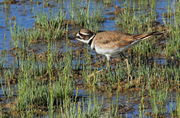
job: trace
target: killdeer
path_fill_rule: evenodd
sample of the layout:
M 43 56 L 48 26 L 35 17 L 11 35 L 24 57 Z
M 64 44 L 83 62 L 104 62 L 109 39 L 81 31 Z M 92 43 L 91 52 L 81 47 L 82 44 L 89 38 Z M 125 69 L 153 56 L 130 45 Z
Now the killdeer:
M 163 33 L 155 32 L 147 33 L 135 35 L 123 33 L 118 31 L 106 31 L 95 34 L 95 33 L 87 29 L 81 29 L 76 35 L 76 40 L 78 40 L 82 42 L 90 45 L 91 49 L 95 49 L 95 50 L 98 54 L 105 55 L 109 63 L 110 57 L 119 56 L 122 52 L 135 45 L 141 41 L 155 35 L 159 35 Z

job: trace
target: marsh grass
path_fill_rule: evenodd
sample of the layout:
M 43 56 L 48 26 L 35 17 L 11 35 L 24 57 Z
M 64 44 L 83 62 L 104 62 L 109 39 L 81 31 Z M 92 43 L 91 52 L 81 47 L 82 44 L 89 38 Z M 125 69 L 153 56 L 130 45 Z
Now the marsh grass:
M 93 7 L 95 6 L 90 6 L 90 1 L 86 1 L 86 4 L 84 6 L 80 6 L 82 5 L 78 2 L 75 2 L 71 4 L 71 6 L 75 6 L 76 4 L 76 7 L 71 7 L 70 13 L 71 13 L 70 15 L 73 20 L 75 20 L 76 24 L 81 26 L 82 27 L 90 29 L 96 31 L 99 29 L 100 24 L 104 21 L 102 11 L 100 7 L 100 6 L 97 5 L 92 11 L 92 7 Z
M 146 33 L 154 31 L 153 21 L 154 23 L 156 20 L 156 16 L 157 16 L 155 12 L 155 1 L 149 6 L 149 3 L 146 1 L 138 1 L 138 3 L 126 1 L 124 4 L 124 13 L 120 13 L 116 19 L 116 24 L 120 26 L 123 32 L 134 34 Z M 156 37 L 151 38 L 148 40 L 144 41 L 133 47 L 132 52 L 136 55 L 149 57 L 153 55 L 154 54 L 160 53 L 159 49 L 155 47 L 159 41 L 157 40 L 159 39 L 158 36 Z M 144 6 L 148 6 L 148 7 L 144 7 Z M 163 31 L 158 31 L 161 32 Z M 126 7 L 127 6 L 129 7 Z
M 130 91 L 134 94 L 138 93 L 138 97 L 139 101 L 138 106 L 139 117 L 144 118 L 147 106 L 151 108 L 150 115 L 157 117 L 167 113 L 165 106 L 168 101 L 168 96 L 173 88 L 174 92 L 179 91 L 179 70 L 178 63 L 176 66 L 165 64 L 159 65 L 155 62 L 148 63 L 149 58 L 163 51 L 169 57 L 179 58 L 179 29 L 178 25 L 179 19 L 178 13 L 174 18 L 175 24 L 167 23 L 168 20 L 164 21 L 170 30 L 169 36 L 164 49 L 159 48 L 155 49 L 157 43 L 155 39 L 144 41 L 130 50 L 131 54 L 127 59 L 129 60 L 120 62 L 112 61 L 115 66 L 108 69 L 105 69 L 102 61 L 99 66 L 94 67 L 94 58 L 88 48 L 84 47 L 80 52 L 74 51 L 72 47 L 71 49 L 72 43 L 68 36 L 65 32 L 68 32 L 72 27 L 65 23 L 66 14 L 60 10 L 55 16 L 52 12 L 48 14 L 44 13 L 39 13 L 35 19 L 35 23 L 33 28 L 27 29 L 20 27 L 15 24 L 11 29 L 13 51 L 15 53 L 14 62 L 8 69 L 4 69 L 5 58 L 0 58 L 0 77 L 4 79 L 6 84 L 1 86 L 5 95 L 8 99 L 14 97 L 15 100 L 13 102 L 15 105 L 10 109 L 16 111 L 20 114 L 16 117 L 32 117 L 35 115 L 43 114 L 44 111 L 50 117 L 58 116 L 61 117 L 74 117 L 78 118 L 97 117 L 124 117 L 128 111 L 121 112 L 121 107 L 118 99 L 121 94 Z M 156 15 L 155 11 L 156 4 L 155 0 L 153 0 L 148 10 L 143 7 L 149 5 L 148 1 L 138 1 L 138 6 L 133 2 L 126 1 L 124 5 L 125 9 L 124 14 L 120 14 L 116 19 L 116 23 L 121 26 L 123 31 L 135 34 L 152 31 L 152 22 L 156 20 Z M 92 29 L 96 31 L 104 20 L 100 9 L 91 10 L 90 2 L 86 2 L 86 6 L 76 5 L 79 2 L 71 1 L 70 18 L 76 22 L 81 27 Z M 39 60 L 35 51 L 30 51 L 32 44 L 46 42 L 45 61 Z M 73 89 L 81 89 L 81 87 L 76 86 L 75 81 L 80 79 L 83 81 L 82 88 L 88 91 L 93 96 L 83 96 L 73 95 Z M 98 95 L 104 95 L 110 99 L 114 96 L 115 93 L 117 101 L 114 106 L 113 102 L 108 109 L 104 109 L 105 102 L 103 100 L 99 100 Z M 62 44 L 66 51 L 62 52 L 55 48 L 54 41 L 62 39 L 66 42 Z M 171 113 L 172 116 L 179 116 L 179 94 L 176 97 L 176 109 L 175 113 Z M 12 86 L 12 80 L 17 86 L 17 96 L 14 96 L 14 92 Z M 96 73 L 100 68 L 104 69 L 102 72 Z M 74 76 L 74 71 L 78 72 L 78 76 Z M 6 51 L 2 56 L 7 57 Z M 4 113 L 4 109 L 0 109 L 0 111 Z M 113 1 L 104 0 L 108 3 Z M 59 52 L 62 57 L 58 58 Z M 88 76 L 94 72 L 93 76 Z M 125 100 L 129 102 L 129 98 L 124 98 L 128 100 Z M 37 113 L 38 110 L 42 112 Z
M 55 63 L 58 61 L 57 58 L 58 52 L 54 47 L 52 40 L 56 40 L 62 38 L 62 34 L 64 33 L 66 27 L 61 25 L 64 17 L 61 13 L 59 16 L 53 18 L 43 14 L 42 16 L 38 15 L 36 22 L 36 26 L 32 29 L 28 29 L 21 28 L 15 25 L 11 30 L 14 45 L 16 54 L 15 61 L 18 65 L 14 66 L 17 67 L 16 74 L 10 73 L 4 77 L 7 78 L 10 76 L 15 76 L 18 81 L 18 87 L 17 92 L 18 94 L 16 106 L 16 110 L 20 112 L 23 111 L 25 112 L 19 115 L 23 117 L 32 115 L 37 110 L 33 110 L 36 109 L 46 107 L 45 111 L 49 111 L 50 116 L 53 116 L 54 111 L 56 106 L 64 104 L 64 100 L 69 99 L 72 93 L 73 88 L 72 85 L 72 76 L 68 73 L 71 73 L 71 60 L 72 62 L 71 53 L 72 51 L 70 50 L 63 54 L 63 58 L 60 63 Z M 34 44 L 31 44 L 40 41 L 47 41 L 47 62 L 42 62 L 37 60 L 35 51 L 29 52 L 30 46 Z
M 64 58 L 65 61 L 58 64 L 60 66 L 55 66 L 53 62 L 54 62 L 53 52 L 51 52 L 51 44 L 48 44 L 48 58 L 47 63 L 43 64 L 44 65 L 38 64 L 37 65 L 36 60 L 31 59 L 31 57 L 27 57 L 25 62 L 21 62 L 19 69 L 21 71 L 17 74 L 19 75 L 18 84 L 18 93 L 19 95 L 18 100 L 19 102 L 18 107 L 22 110 L 26 108 L 30 105 L 35 105 L 33 104 L 39 105 L 52 106 L 55 104 L 53 103 L 61 104 L 61 103 L 65 97 L 66 98 L 71 92 L 72 91 L 70 75 L 69 74 L 71 70 L 70 67 L 71 63 L 71 59 L 69 56 L 69 54 L 65 56 L 67 58 Z M 50 110 L 53 107 L 49 107 Z
M 172 57 L 179 58 L 180 56 L 180 52 L 179 54 L 180 50 L 179 51 L 180 47 L 179 34 L 179 27 L 175 26 L 170 26 L 171 32 L 171 37 L 168 39 L 165 51 L 166 55 Z
M 64 13 L 61 11 L 60 10 L 58 14 L 49 15 L 46 13 L 37 14 L 37 16 L 35 20 L 35 27 L 34 27 L 31 29 L 27 29 L 20 27 L 15 24 L 13 28 L 11 28 L 12 39 L 16 42 L 18 43 L 18 40 L 22 40 L 27 42 L 28 43 L 33 43 L 41 41 L 45 41 L 46 43 L 49 39 L 52 40 L 62 40 L 63 36 L 64 32 L 65 34 L 66 25 L 63 24 L 63 22 L 65 18 Z M 19 46 L 19 44 L 16 44 L 17 45 Z

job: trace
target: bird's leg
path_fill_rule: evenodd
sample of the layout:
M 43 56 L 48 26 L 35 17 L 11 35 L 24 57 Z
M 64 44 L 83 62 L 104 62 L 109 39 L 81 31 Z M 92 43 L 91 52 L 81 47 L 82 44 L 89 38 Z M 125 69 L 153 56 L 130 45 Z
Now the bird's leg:
M 110 56 L 108 55 L 106 55 L 107 60 L 106 65 L 106 69 L 109 69 L 110 67 Z
M 110 68 L 110 56 L 108 55 L 106 55 L 107 59 L 106 64 L 106 70 L 109 70 Z M 89 75 L 88 76 L 89 78 L 94 77 L 95 77 L 95 74 L 97 74 L 103 71 L 105 69 L 103 69 L 96 71 L 96 72 Z
M 110 69 L 110 64 L 109 60 L 107 60 L 106 65 L 107 70 L 109 67 Z

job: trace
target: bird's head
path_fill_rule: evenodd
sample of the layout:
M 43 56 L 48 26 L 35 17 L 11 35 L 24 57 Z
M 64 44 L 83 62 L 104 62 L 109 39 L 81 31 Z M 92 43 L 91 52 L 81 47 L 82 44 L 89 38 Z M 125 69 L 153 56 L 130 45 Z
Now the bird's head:
M 91 42 L 95 35 L 93 32 L 87 29 L 81 29 L 76 35 L 76 40 L 78 40 L 84 43 L 89 44 Z

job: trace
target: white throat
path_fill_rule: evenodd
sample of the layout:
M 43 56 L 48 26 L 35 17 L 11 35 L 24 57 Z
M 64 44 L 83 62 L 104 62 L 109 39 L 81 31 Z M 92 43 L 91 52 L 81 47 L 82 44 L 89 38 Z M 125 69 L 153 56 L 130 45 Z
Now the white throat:
M 75 39 L 78 40 L 84 43 L 89 44 L 92 39 L 93 41 L 93 39 L 95 36 L 95 34 L 88 39 L 89 40 L 85 40 L 78 38 Z M 78 33 L 77 36 L 79 35 Z

